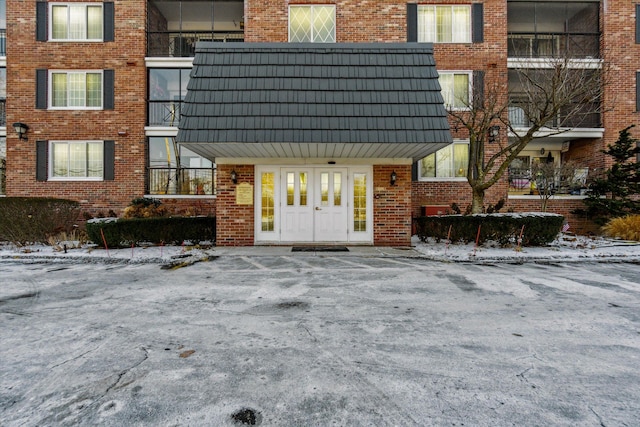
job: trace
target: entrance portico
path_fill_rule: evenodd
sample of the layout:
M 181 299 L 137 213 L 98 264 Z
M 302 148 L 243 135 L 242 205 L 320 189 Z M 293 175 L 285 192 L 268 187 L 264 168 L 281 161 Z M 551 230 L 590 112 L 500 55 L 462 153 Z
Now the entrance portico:
M 307 243 L 385 245 L 409 246 L 411 235 L 411 164 L 452 142 L 430 44 L 348 44 L 342 45 L 284 44 L 242 44 L 224 45 L 204 43 L 198 45 L 181 119 L 177 142 L 217 163 L 217 244 L 223 246 Z M 236 182 L 231 181 L 231 172 L 237 177 Z

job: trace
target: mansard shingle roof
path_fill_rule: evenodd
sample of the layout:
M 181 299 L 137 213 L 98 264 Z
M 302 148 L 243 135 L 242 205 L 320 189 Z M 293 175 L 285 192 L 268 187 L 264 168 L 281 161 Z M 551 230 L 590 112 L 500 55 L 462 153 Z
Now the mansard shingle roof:
M 188 91 L 182 109 L 177 141 L 207 157 L 406 157 L 418 159 L 452 142 L 441 93 L 431 44 L 301 44 L 279 43 L 209 43 L 197 45 Z

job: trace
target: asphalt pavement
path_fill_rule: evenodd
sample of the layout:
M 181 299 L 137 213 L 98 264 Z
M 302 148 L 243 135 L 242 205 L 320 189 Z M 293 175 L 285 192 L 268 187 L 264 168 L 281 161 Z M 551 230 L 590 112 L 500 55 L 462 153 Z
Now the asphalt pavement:
M 0 426 L 104 425 L 109 426 L 438 426 L 635 426 L 640 424 L 640 271 L 634 263 L 461 264 L 427 260 L 400 249 L 382 253 L 372 247 L 365 253 L 311 253 L 219 251 L 197 262 L 171 265 L 150 262 L 137 264 L 94 260 L 2 259 L 0 265 Z

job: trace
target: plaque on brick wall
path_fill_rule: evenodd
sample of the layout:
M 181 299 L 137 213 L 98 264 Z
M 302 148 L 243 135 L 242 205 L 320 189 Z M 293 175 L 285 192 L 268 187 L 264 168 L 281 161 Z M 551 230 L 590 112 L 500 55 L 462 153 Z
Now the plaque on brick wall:
M 253 205 L 253 186 L 248 183 L 241 183 L 236 186 L 236 205 Z

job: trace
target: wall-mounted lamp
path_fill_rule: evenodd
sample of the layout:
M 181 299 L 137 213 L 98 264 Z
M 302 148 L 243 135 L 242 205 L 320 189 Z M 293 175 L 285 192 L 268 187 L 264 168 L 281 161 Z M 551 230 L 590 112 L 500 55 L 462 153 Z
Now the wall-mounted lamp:
M 489 127 L 488 132 L 488 142 L 492 143 L 496 141 L 498 139 L 500 128 L 500 126 L 496 125 Z
M 25 136 L 29 128 L 28 125 L 20 122 L 15 122 L 17 123 L 13 123 L 13 126 L 20 139 L 28 140 L 29 139 Z
M 231 180 L 234 183 L 232 184 L 237 184 L 237 172 L 234 170 L 232 170 L 230 174 Z
M 393 186 L 395 185 L 397 179 L 397 175 L 395 171 L 393 171 L 390 176 L 390 185 Z

